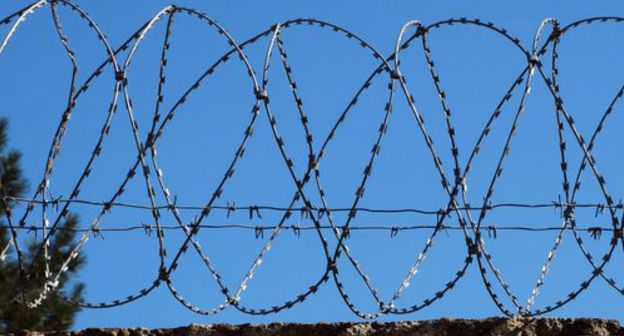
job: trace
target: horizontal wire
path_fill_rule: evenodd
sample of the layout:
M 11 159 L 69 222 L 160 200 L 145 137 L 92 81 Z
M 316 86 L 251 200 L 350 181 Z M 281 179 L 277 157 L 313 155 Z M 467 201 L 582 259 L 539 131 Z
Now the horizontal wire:
M 351 231 L 402 231 L 434 229 L 447 230 L 462 230 L 462 226 L 452 225 L 440 225 L 440 226 L 424 224 L 408 225 L 373 225 L 359 224 L 361 225 L 337 226 L 334 228 Z M 537 232 L 559 231 L 563 230 L 561 226 L 525 226 L 497 224 L 489 225 L 483 224 L 481 230 L 485 231 L 514 231 Z M 278 225 L 259 225 L 237 224 L 202 224 L 197 227 L 204 229 L 233 229 L 252 230 L 256 231 L 261 230 L 274 230 L 278 228 Z M 157 230 L 156 224 L 143 224 L 139 225 L 114 227 L 98 227 L 89 231 L 106 232 L 124 232 L 142 230 Z M 312 231 L 319 229 L 326 230 L 330 230 L 335 229 L 331 226 L 327 225 L 320 226 L 308 225 L 303 226 L 293 225 L 284 225 L 279 226 L 281 230 L 289 230 Z M 589 226 L 587 227 L 576 227 L 575 231 L 594 233 L 594 232 L 611 231 L 616 232 L 622 230 L 604 226 Z M 34 225 L 28 225 L 14 229 L 24 231 L 39 231 L 44 230 L 44 226 Z M 90 229 L 82 228 L 77 228 L 57 227 L 54 231 L 88 232 Z M 184 228 L 176 225 L 160 225 L 161 230 L 181 230 Z M 0 225 L 0 229 L 9 229 L 9 225 Z M 567 230 L 572 230 L 569 226 Z
M 1 199 L 21 203 L 31 203 L 40 205 L 44 204 L 54 206 L 64 204 L 73 203 L 83 205 L 115 207 L 144 210 L 164 210 L 174 208 L 181 210 L 203 210 L 208 209 L 212 210 L 239 211 L 250 211 L 263 210 L 281 212 L 308 211 L 310 210 L 320 212 L 349 212 L 354 210 L 358 212 L 379 213 L 389 214 L 390 213 L 415 213 L 427 215 L 439 215 L 443 209 L 436 210 L 419 208 L 381 208 L 359 207 L 353 209 L 349 207 L 326 208 L 322 207 L 283 207 L 271 205 L 254 205 L 236 206 L 234 201 L 231 205 L 214 205 L 209 207 L 192 205 L 162 205 L 152 206 L 134 203 L 93 201 L 92 200 L 76 199 L 71 200 L 62 198 L 44 201 L 39 199 L 33 199 L 18 197 L 12 197 L 6 196 Z M 569 203 L 554 201 L 551 202 L 533 203 L 497 203 L 484 206 L 470 206 L 458 207 L 457 210 L 464 211 L 477 211 L 507 208 L 515 208 L 538 209 L 548 208 L 559 209 L 567 208 L 571 209 L 578 208 L 589 208 L 596 209 L 600 211 L 611 209 L 617 210 L 624 209 L 624 203 L 619 203 L 610 205 L 603 203 Z

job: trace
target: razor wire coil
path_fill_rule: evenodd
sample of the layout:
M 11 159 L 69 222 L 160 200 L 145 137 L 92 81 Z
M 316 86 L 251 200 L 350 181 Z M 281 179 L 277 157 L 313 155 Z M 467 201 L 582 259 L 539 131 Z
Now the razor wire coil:
M 108 308 L 130 303 L 148 295 L 156 288 L 164 284 L 177 301 L 193 312 L 204 315 L 216 314 L 231 306 L 249 315 L 267 315 L 289 309 L 315 294 L 321 286 L 333 282 L 342 300 L 353 313 L 362 318 L 370 319 L 389 314 L 406 314 L 421 310 L 440 300 L 455 287 L 473 264 L 477 268 L 489 296 L 501 312 L 509 316 L 538 316 L 555 310 L 574 300 L 599 277 L 624 296 L 624 287 L 604 271 L 620 241 L 624 247 L 624 224 L 618 213 L 624 206 L 614 200 L 592 154 L 597 138 L 624 92 L 624 85 L 612 100 L 587 142 L 579 132 L 560 95 L 558 79 L 558 46 L 565 35 L 579 26 L 624 21 L 622 17 L 599 17 L 580 20 L 562 27 L 556 19 L 545 19 L 538 29 L 530 49 L 524 48 L 519 39 L 495 24 L 478 19 L 454 18 L 427 25 L 412 20 L 402 27 L 392 53 L 386 56 L 364 39 L 344 28 L 321 20 L 302 18 L 283 21 L 239 44 L 224 27 L 208 16 L 196 10 L 172 5 L 165 7 L 116 48 L 112 47 L 106 36 L 89 14 L 70 0 L 40 0 L 0 20 L 11 27 L 0 45 L 0 58 L 19 28 L 31 14 L 49 6 L 54 28 L 72 67 L 68 99 L 48 152 L 44 171 L 32 198 L 8 197 L 0 183 L 2 205 L 11 240 L 0 252 L 0 262 L 5 259 L 11 249 L 15 250 L 21 281 L 33 270 L 34 262 L 24 262 L 20 236 L 32 232 L 41 232 L 41 246 L 34 256 L 45 261 L 45 283 L 35 300 L 27 300 L 16 283 L 15 295 L 31 308 L 38 307 L 47 296 L 57 295 L 84 308 Z M 254 100 L 244 133 L 209 201 L 202 205 L 180 205 L 170 193 L 163 169 L 158 162 L 157 144 L 179 109 L 218 67 L 237 58 L 248 78 Z M 513 45 L 526 58 L 526 65 L 511 84 L 488 119 L 464 165 L 460 163 L 459 154 L 464 148 L 455 137 L 454 115 L 428 42 L 428 35 L 435 30 L 454 25 L 475 27 L 493 32 Z M 308 125 L 309 120 L 282 34 L 293 26 L 326 30 L 358 45 L 379 62 L 354 95 L 316 151 L 316 138 Z M 510 152 L 517 126 L 524 113 L 533 81 L 543 80 L 553 100 L 557 124 L 563 199 L 547 203 L 492 203 L 492 198 Z M 426 146 L 428 154 L 448 201 L 442 209 L 403 208 L 391 209 L 361 207 L 360 203 L 382 147 L 396 99 L 405 99 Z M 157 236 L 159 265 L 152 282 L 128 296 L 97 303 L 76 301 L 64 295 L 59 288 L 59 280 L 90 238 L 105 232 L 142 231 Z M 373 81 L 380 78 L 387 81 L 387 100 L 377 134 L 350 207 L 332 207 L 327 199 L 320 165 L 334 136 Z M 324 271 L 302 292 L 281 304 L 257 308 L 244 305 L 241 300 L 254 276 L 271 250 L 277 237 L 285 231 L 317 233 L 325 259 Z M 273 139 L 295 189 L 288 206 L 224 204 L 219 201 L 247 147 L 257 119 L 267 117 Z M 50 198 L 48 189 L 55 161 L 62 149 L 70 118 L 79 99 L 109 65 L 116 80 L 105 121 L 98 133 L 98 139 L 81 174 L 68 197 Z M 230 49 L 205 70 L 167 111 L 163 110 L 169 53 L 172 48 L 170 37 L 178 16 L 190 16 L 209 26 L 226 41 Z M 387 231 L 392 238 L 405 231 L 427 230 L 431 232 L 403 280 L 389 299 L 384 299 L 348 244 L 350 231 Z M 504 278 L 482 236 L 496 237 L 497 231 L 558 232 L 526 304 L 522 304 Z M 113 116 L 122 104 L 128 115 L 137 157 L 111 197 L 106 202 L 80 198 L 81 187 L 88 178 L 109 134 Z M 400 54 L 418 39 L 443 112 L 452 160 L 452 177 L 443 170 L 440 149 L 436 147 L 401 68 Z M 460 231 L 465 235 L 466 255 L 462 264 L 449 280 L 441 283 L 440 289 L 424 300 L 399 308 L 395 304 L 410 285 L 439 233 L 448 230 Z M 161 50 L 155 110 L 147 136 L 141 139 L 129 89 L 133 84 L 126 75 L 142 42 L 162 20 L 167 25 Z M 229 287 L 197 239 L 199 230 L 240 229 L 254 231 L 256 238 L 263 238 L 263 245 L 237 287 Z M 537 309 L 533 307 L 566 232 L 571 230 L 577 244 L 593 271 L 570 294 L 551 304 Z M 297 173 L 292 155 L 279 131 L 279 123 L 272 109 L 269 70 L 276 57 L 285 74 L 305 137 L 308 165 L 302 175 Z M 520 98 L 481 205 L 469 205 L 467 185 L 473 161 L 504 108 L 520 90 Z M 215 307 L 201 308 L 186 299 L 175 286 L 174 276 L 182 256 L 192 249 L 202 260 L 223 296 L 223 302 Z M 103 48 L 107 57 L 82 84 L 77 83 L 79 67 L 71 41 L 63 30 L 63 21 L 56 10 L 60 5 L 80 15 Z M 50 270 L 49 244 L 55 233 L 65 229 L 59 223 L 68 216 L 71 205 L 86 205 L 100 210 L 88 228 L 72 229 L 81 235 L 58 270 Z M 561 213 L 562 226 L 498 225 L 485 220 L 492 209 L 554 209 Z M 353 268 L 378 306 L 377 311 L 365 312 L 353 302 L 343 282 L 338 261 L 342 256 Z M 435 217 L 435 224 L 415 224 L 359 225 L 353 222 L 358 212 L 381 214 L 409 213 Z M 102 219 L 113 210 L 123 208 L 150 211 L 153 222 L 148 224 L 106 227 L 100 226 Z M 250 220 L 268 211 L 280 214 L 281 220 L 271 224 L 209 224 L 205 221 L 214 212 L 226 212 L 228 217 L 237 211 L 248 213 Z M 582 175 L 587 169 L 595 179 L 604 201 L 591 203 L 576 203 Z M 596 215 L 605 213 L 610 215 L 612 226 L 577 227 L 576 209 L 595 209 Z M 119 201 L 130 181 L 142 178 L 149 204 L 124 203 Z M 607 252 L 599 259 L 590 253 L 582 238 L 582 232 L 597 240 L 606 232 L 612 233 Z M 583 156 L 577 172 L 570 171 L 564 130 L 570 131 Z M 268 40 L 261 71 L 254 70 L 244 49 L 263 40 Z M 167 251 L 164 234 L 168 231 L 181 231 L 184 235 L 183 243 L 175 251 Z M 302 226 L 287 224 L 289 218 L 298 212 L 314 224 Z M 197 215 L 190 224 L 183 220 L 182 211 L 196 211 Z M 549 75 L 541 60 L 550 51 L 551 67 Z M 17 216 L 11 208 L 12 203 L 25 206 L 24 214 Z M 171 213 L 175 223 L 162 223 L 162 211 Z M 321 202 L 314 203 L 306 185 L 312 185 Z M 41 210 L 41 224 L 34 224 L 33 213 L 38 206 Z M 335 214 L 347 214 L 344 223 L 338 223 Z M 449 225 L 444 221 L 454 215 L 458 225 Z M 167 204 L 157 204 L 157 194 L 161 194 Z M 60 215 L 49 218 L 54 211 Z M 335 238 L 335 248 L 329 244 Z M 495 287 L 503 288 L 498 294 Z

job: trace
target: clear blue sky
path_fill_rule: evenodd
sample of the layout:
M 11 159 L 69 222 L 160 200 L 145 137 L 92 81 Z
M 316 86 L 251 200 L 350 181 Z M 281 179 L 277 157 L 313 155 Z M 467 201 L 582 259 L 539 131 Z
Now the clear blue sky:
M 239 43 L 279 22 L 298 17 L 313 17 L 342 26 L 370 42 L 383 55 L 391 54 L 401 25 L 414 18 L 426 24 L 452 17 L 477 17 L 505 28 L 529 50 L 539 22 L 550 16 L 564 24 L 591 16 L 624 16 L 624 4 L 612 2 L 440 1 L 279 1 L 178 1 L 176 5 L 196 8 L 220 22 Z M 234 61 L 217 71 L 178 113 L 158 145 L 158 161 L 164 170 L 166 183 L 179 204 L 204 205 L 218 183 L 248 121 L 254 97 L 240 62 Z M 9 117 L 11 146 L 23 152 L 24 169 L 33 187 L 39 181 L 51 138 L 64 106 L 71 67 L 54 32 L 49 7 L 28 18 L 0 58 L 0 115 Z M 462 166 L 488 116 L 527 61 L 511 43 L 485 30 L 456 26 L 433 31 L 429 37 L 434 59 L 453 112 Z M 284 42 L 318 146 L 350 98 L 377 63 L 373 57 L 353 42 L 328 31 L 292 28 L 283 32 Z M 581 132 L 587 139 L 622 83 L 623 24 L 584 27 L 567 35 L 560 48 L 561 93 Z M 404 96 L 398 94 L 386 137 L 361 207 L 438 209 L 448 202 Z M 537 75 L 502 175 L 492 202 L 548 203 L 563 195 L 553 99 Z M 356 320 L 341 300 L 331 280 L 315 296 L 279 315 L 253 318 L 230 308 L 216 316 L 198 316 L 179 305 L 163 285 L 143 300 L 113 309 L 81 311 L 74 328 L 94 326 L 177 326 L 191 323 L 297 321 L 302 322 Z M 83 250 L 88 261 L 79 278 L 86 284 L 86 300 L 96 302 L 127 296 L 153 281 L 158 265 L 156 238 L 139 232 L 106 234 L 103 239 L 91 239 Z M 338 133 L 322 164 L 323 180 L 331 207 L 350 207 L 387 101 L 387 76 L 381 76 L 370 88 Z M 324 258 L 316 233 L 303 233 L 299 238 L 290 231 L 283 232 L 242 299 L 244 304 L 265 308 L 289 300 L 316 281 L 324 269 Z M 274 143 L 263 109 L 245 155 L 218 204 L 286 206 L 295 189 Z M 77 105 L 49 188 L 55 197 L 68 195 L 91 152 L 111 97 L 114 81 L 109 68 Z M 431 232 L 409 231 L 390 239 L 389 233 L 355 232 L 347 242 L 384 298 L 388 298 L 397 287 Z M 182 15 L 174 24 L 163 108 L 166 112 L 193 80 L 228 48 L 221 37 L 194 19 Z M 522 303 L 527 299 L 557 233 L 499 232 L 497 238 L 484 238 L 498 268 Z M 125 108 L 120 106 L 104 149 L 82 191 L 81 198 L 102 201 L 110 197 L 136 156 Z M 420 301 L 440 289 L 460 267 L 465 256 L 464 234 L 453 231 L 439 234 L 419 273 L 397 306 L 403 307 Z M 418 42 L 402 54 L 403 70 L 444 164 L 445 173 L 451 177 L 452 163 L 442 112 Z M 129 88 L 142 138 L 150 125 L 156 93 L 158 67 L 165 22 L 161 20 L 139 49 L 128 72 Z M 197 236 L 230 287 L 235 289 L 265 240 L 255 238 L 253 231 L 203 231 Z M 169 2 L 157 0 L 77 1 L 97 22 L 115 48 Z M 380 320 L 450 317 L 481 317 L 501 314 L 489 299 L 474 263 L 455 289 L 440 302 L 412 315 L 384 317 Z M 577 286 L 593 271 L 568 231 L 535 305 L 539 308 L 556 302 Z M 270 76 L 271 101 L 282 135 L 300 173 L 307 163 L 307 148 L 278 58 L 274 54 Z M 622 198 L 624 176 L 621 172 L 622 108 L 618 103 L 593 152 L 616 202 Z M 517 90 L 483 148 L 468 179 L 471 204 L 481 202 L 521 93 Z M 188 252 L 173 277 L 181 293 L 202 308 L 210 309 L 223 301 L 217 287 L 195 252 Z M 594 316 L 619 319 L 624 298 L 598 278 L 578 299 L 548 316 Z M 79 84 L 106 55 L 84 23 L 66 9 L 59 11 L 80 64 Z M 489 212 L 484 224 L 536 226 L 560 226 L 560 215 L 551 209 L 529 211 L 514 209 Z M 374 301 L 345 258 L 340 258 L 341 275 L 353 300 L 366 311 L 374 311 Z M 433 224 L 435 217 L 416 215 L 361 215 L 351 225 L 382 225 Z M 148 211 L 116 209 L 102 220 L 102 227 L 121 227 L 154 222 Z M 223 212 L 210 215 L 205 224 L 274 225 L 280 214 L 263 212 L 263 218 L 250 220 L 247 212 L 238 212 L 227 218 Z M 594 178 L 586 172 L 577 202 L 604 203 Z M 609 218 L 590 209 L 576 213 L 580 227 L 609 226 Z M 123 202 L 148 204 L 141 176 L 128 187 Z M 267 37 L 246 51 L 254 68 L 260 75 Z M 618 245 L 607 274 L 624 280 L 622 249 Z M 583 233 L 588 249 L 599 259 L 609 243 L 609 233 L 596 242 Z M 71 206 L 86 228 L 98 210 L 85 206 Z M 568 131 L 570 168 L 575 173 L 582 156 Z M 168 232 L 166 245 L 171 254 L 181 245 L 182 232 Z M 0 6 L 0 18 L 26 5 L 29 1 L 11 1 Z M 296 215 L 289 224 L 312 225 L 311 221 Z M 185 210 L 183 219 L 189 223 L 198 213 Z M 176 224 L 172 215 L 164 213 L 163 224 Z M 34 224 L 39 218 L 36 212 L 30 218 Z M 339 224 L 346 216 L 336 215 Z

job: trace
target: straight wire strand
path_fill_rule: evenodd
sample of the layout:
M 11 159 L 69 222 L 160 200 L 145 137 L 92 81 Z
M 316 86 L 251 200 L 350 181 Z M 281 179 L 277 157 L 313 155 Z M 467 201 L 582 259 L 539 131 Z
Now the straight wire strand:
M 559 201 L 536 203 L 495 203 L 482 206 L 460 206 L 456 209 L 463 211 L 489 211 L 497 209 L 552 209 L 558 211 L 562 211 L 569 208 L 590 209 L 595 211 L 596 216 L 610 209 L 617 210 L 624 209 L 624 205 L 621 201 L 615 204 L 595 203 L 567 203 Z M 108 206 L 112 207 L 152 211 L 153 209 L 160 210 L 167 210 L 173 208 L 180 210 L 205 210 L 206 206 L 178 204 L 151 206 L 137 203 L 111 202 L 96 201 L 83 199 L 70 199 L 58 198 L 46 201 L 10 196 L 4 196 L 0 199 L 11 202 L 55 206 L 68 203 L 101 207 Z M 235 200 L 225 205 L 211 205 L 210 210 L 224 211 L 233 214 L 240 212 L 246 213 L 262 211 L 287 212 L 302 212 L 313 211 L 319 213 L 331 212 L 335 213 L 352 211 L 350 207 L 327 208 L 314 206 L 308 207 L 283 207 L 272 205 L 255 204 L 251 205 L 237 206 Z M 356 207 L 354 211 L 366 213 L 397 214 L 412 213 L 426 215 L 439 216 L 442 209 L 406 208 L 382 208 Z
M 285 231 L 291 231 L 295 233 L 315 230 L 319 229 L 324 230 L 344 230 L 345 226 L 339 226 L 339 227 L 327 225 L 316 226 L 312 225 L 272 225 L 230 224 L 202 224 L 197 227 L 204 229 L 222 230 L 237 229 L 259 232 L 271 231 L 280 228 Z M 401 232 L 406 231 L 438 229 L 442 231 L 452 230 L 455 231 L 462 230 L 462 226 L 454 225 L 412 224 L 397 224 L 387 225 L 365 224 L 349 225 L 348 231 L 389 231 L 392 237 L 396 237 Z M 490 238 L 497 238 L 497 232 L 505 231 L 524 232 L 544 232 L 561 231 L 561 226 L 518 225 L 508 224 L 484 224 L 483 229 Z M 119 232 L 142 231 L 149 235 L 158 228 L 155 224 L 140 224 L 142 225 L 122 226 L 99 226 L 94 231 L 87 228 L 72 228 L 60 227 L 55 230 L 60 231 L 66 231 L 82 233 L 89 232 L 98 232 L 95 234 L 110 232 Z M 621 230 L 606 226 L 588 226 L 582 228 L 578 226 L 575 230 L 578 232 L 585 232 L 597 239 L 604 233 L 612 232 L 614 235 L 618 235 Z M 40 225 L 26 225 L 15 229 L 18 231 L 28 231 L 35 232 L 45 230 L 45 227 Z M 160 229 L 171 231 L 186 231 L 186 229 L 177 225 L 166 225 L 162 224 Z M 10 229 L 9 225 L 0 225 L 0 229 Z

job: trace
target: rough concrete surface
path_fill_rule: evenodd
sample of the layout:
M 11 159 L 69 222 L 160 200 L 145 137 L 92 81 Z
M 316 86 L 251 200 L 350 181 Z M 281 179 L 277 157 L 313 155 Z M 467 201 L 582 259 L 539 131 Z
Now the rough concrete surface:
M 624 335 L 624 330 L 617 321 L 611 320 L 582 318 L 578 319 L 566 319 L 562 318 L 542 319 L 521 318 L 523 319 L 488 318 L 478 320 L 456 319 L 443 319 L 428 321 L 413 321 L 382 323 L 373 322 L 369 323 L 360 322 L 338 323 L 301 324 L 291 323 L 275 323 L 263 325 L 228 325 L 224 324 L 192 325 L 185 327 L 166 329 L 124 328 L 110 329 L 86 329 L 81 331 L 63 332 L 51 332 L 45 333 L 24 331 L 15 336 L 134 336 L 152 335 L 161 336 L 312 336 L 427 336 L 434 335 L 438 336 L 465 335 L 469 336 L 484 335 L 512 335 L 516 336 L 549 335 Z

